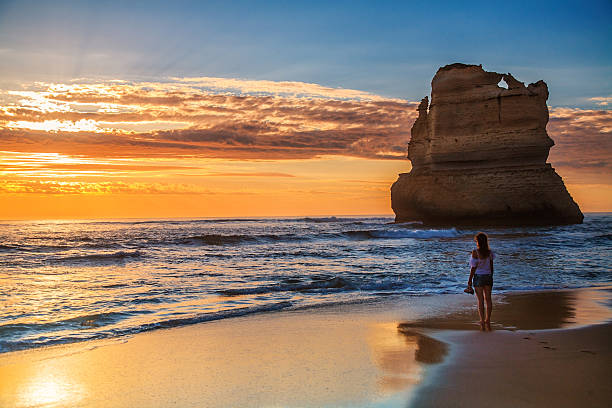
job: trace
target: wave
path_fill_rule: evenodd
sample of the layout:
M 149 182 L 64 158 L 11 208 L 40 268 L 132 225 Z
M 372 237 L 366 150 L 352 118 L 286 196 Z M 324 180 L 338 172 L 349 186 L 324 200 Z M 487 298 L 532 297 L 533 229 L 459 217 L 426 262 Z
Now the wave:
M 302 241 L 318 238 L 328 239 L 341 238 L 362 239 L 383 239 L 416 238 L 424 239 L 431 238 L 454 238 L 462 234 L 454 228 L 446 230 L 411 230 L 407 229 L 397 230 L 358 230 L 335 233 L 321 233 L 317 235 L 275 234 L 257 234 L 253 235 L 237 234 L 221 235 L 223 234 L 207 234 L 184 237 L 177 240 L 178 244 L 199 244 L 215 246 L 220 246 L 247 243 L 268 243 L 279 242 Z
M 359 217 L 361 218 L 339 217 L 332 216 L 330 217 L 306 217 L 293 220 L 298 222 L 313 223 L 345 223 L 362 224 L 369 221 L 380 220 L 380 218 L 369 218 Z
M 76 325 L 84 327 L 98 327 L 112 323 L 114 323 L 130 315 L 130 313 L 122 312 L 105 312 L 101 313 L 95 313 L 83 315 L 63 320 L 55 323 L 58 324 L 69 324 Z
M 605 234 L 595 235 L 595 236 L 587 238 L 588 241 L 600 244 L 607 244 L 612 243 L 612 234 L 607 233 Z
M 206 245 L 219 246 L 244 243 L 253 242 L 266 242 L 289 241 L 304 239 L 305 237 L 301 238 L 294 234 L 282 234 L 278 235 L 274 234 L 259 234 L 254 235 L 236 234 L 223 235 L 221 234 L 205 234 L 201 235 L 197 235 L 180 238 L 177 242 L 181 244 L 202 244 Z
M 94 220 L 82 221 L 71 223 L 73 225 L 136 225 L 159 224 L 172 225 L 195 224 L 204 223 L 202 224 L 215 223 L 242 222 L 255 222 L 268 221 L 264 218 L 217 218 L 215 219 L 160 219 L 138 220 L 127 220 L 129 219 L 121 220 Z
M 137 251 L 116 251 L 118 252 L 107 253 L 103 253 L 80 255 L 67 256 L 53 259 L 56 261 L 65 262 L 90 262 L 94 261 L 105 262 L 109 262 L 124 261 L 130 258 L 137 258 L 141 256 L 141 252 Z
M 393 225 L 401 227 L 406 226 L 423 225 L 423 222 L 421 221 L 407 221 L 405 222 L 394 222 L 392 223 Z
M 152 296 L 154 297 L 139 297 L 132 300 L 131 301 L 132 304 L 156 304 L 165 303 L 167 300 L 163 298 L 156 297 Z
M 217 245 L 224 245 L 235 244 L 244 242 L 253 241 L 256 239 L 254 236 L 244 235 L 231 235 L 209 234 L 200 235 L 185 237 L 180 239 L 178 243 L 189 244 L 194 244 Z
M 323 280 L 306 283 L 290 283 L 262 286 L 220 290 L 216 292 L 228 296 L 232 296 L 258 294 L 292 291 L 307 291 L 321 289 L 337 289 L 351 287 L 352 283 L 345 279 L 340 277 L 335 277 L 328 280 Z
M 94 328 L 114 323 L 130 315 L 129 313 L 119 312 L 104 312 L 102 313 L 95 313 L 83 315 L 57 321 L 38 323 L 13 323 L 0 325 L 0 333 L 1 337 L 8 337 L 12 335 L 35 332 L 39 332 L 43 330 L 47 333 L 57 330 L 63 330 L 69 328 L 80 328 L 87 327 Z
M 257 306 L 252 306 L 216 312 L 199 314 L 190 317 L 169 319 L 130 327 L 116 328 L 111 328 L 107 330 L 83 332 L 69 336 L 52 336 L 48 329 L 49 324 L 61 329 L 66 328 L 66 323 L 79 323 L 84 326 L 95 327 L 93 321 L 102 323 L 101 318 L 108 318 L 128 315 L 124 313 L 111 313 L 82 316 L 60 322 L 47 323 L 42 325 L 32 324 L 16 324 L 0 326 L 0 333 L 3 338 L 0 342 L 0 353 L 15 351 L 58 344 L 64 344 L 97 339 L 110 338 L 134 334 L 162 328 L 169 328 L 248 315 L 258 313 L 278 311 L 294 306 L 292 302 L 284 301 L 279 303 Z M 30 339 L 10 340 L 3 340 L 9 336 L 4 333 L 21 334 L 25 331 L 39 330 L 47 329 L 37 337 L 30 336 Z M 115 320 L 108 323 L 116 323 L 117 319 L 113 319 Z
M 226 296 L 255 295 L 282 292 L 294 292 L 331 291 L 372 291 L 398 289 L 405 288 L 407 283 L 394 278 L 390 278 L 365 282 L 357 282 L 341 277 L 334 277 L 332 278 L 315 280 L 308 282 L 302 282 L 298 279 L 287 280 L 286 282 L 273 285 L 260 286 L 220 290 L 216 292 Z
M 521 231 L 517 232 L 489 232 L 487 235 L 491 238 L 522 238 L 541 237 L 547 235 L 546 233 L 542 232 L 534 232 Z
M 113 284 L 106 284 L 99 286 L 102 288 L 106 289 L 110 289 L 119 288 L 128 287 L 129 285 L 125 283 L 117 283 Z
M 19 244 L 0 244 L 0 252 L 18 251 L 36 253 L 43 253 L 56 252 L 77 249 L 112 249 L 121 248 L 122 246 L 116 243 L 101 240 L 95 243 L 93 239 L 80 239 L 69 241 L 65 243 L 33 244 L 29 243 Z
M 0 251 L 16 251 L 37 252 L 53 250 L 62 250 L 71 249 L 75 247 L 74 245 L 62 244 L 38 244 L 34 245 L 30 244 L 9 244 L 5 245 L 0 245 Z
M 452 238 L 460 236 L 462 234 L 454 228 L 449 229 L 407 230 L 365 230 L 347 231 L 342 234 L 354 239 L 392 239 L 413 238 L 418 239 L 441 238 Z

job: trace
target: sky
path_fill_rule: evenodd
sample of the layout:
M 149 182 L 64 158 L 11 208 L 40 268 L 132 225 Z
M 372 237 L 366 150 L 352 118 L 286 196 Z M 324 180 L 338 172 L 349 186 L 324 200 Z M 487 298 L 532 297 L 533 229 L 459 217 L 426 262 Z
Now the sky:
M 487 71 L 510 72 L 524 83 L 546 80 L 550 92 L 548 133 L 556 142 L 548 158 L 583 211 L 612 211 L 612 117 L 608 108 L 612 102 L 612 1 L 596 2 L 411 2 L 230 2 L 0 1 L 0 219 L 159 217 L 194 217 L 391 214 L 389 187 L 399 174 L 412 168 L 405 156 L 418 101 L 429 93 L 431 80 L 438 67 L 455 62 L 482 64 Z

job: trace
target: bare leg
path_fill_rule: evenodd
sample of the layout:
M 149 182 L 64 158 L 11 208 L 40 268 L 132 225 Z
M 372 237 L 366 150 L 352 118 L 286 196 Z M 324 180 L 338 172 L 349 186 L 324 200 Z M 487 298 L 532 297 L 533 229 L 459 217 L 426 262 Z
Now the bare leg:
M 485 322 L 487 330 L 491 331 L 491 325 L 490 320 L 491 322 L 492 304 L 492 300 L 491 296 L 492 288 L 491 286 L 485 286 L 483 287 L 484 291 L 484 295 L 486 302 L 486 317 Z
M 474 287 L 478 301 L 478 310 L 480 318 L 480 327 L 483 332 L 485 329 L 485 315 L 484 304 L 483 291 L 483 287 Z

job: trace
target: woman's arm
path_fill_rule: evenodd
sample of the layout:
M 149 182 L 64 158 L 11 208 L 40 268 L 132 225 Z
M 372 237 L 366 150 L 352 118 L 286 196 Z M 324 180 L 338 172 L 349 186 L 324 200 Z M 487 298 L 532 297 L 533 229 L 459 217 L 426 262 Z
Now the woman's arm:
M 474 276 L 477 266 L 478 254 L 477 250 L 473 250 L 471 254 L 470 264 L 471 268 L 469 277 L 468 282 L 468 288 L 472 286 L 473 275 Z
M 476 269 L 476 267 L 471 267 L 470 273 L 468 281 L 468 286 L 471 287 L 472 285 L 473 276 L 474 276 Z

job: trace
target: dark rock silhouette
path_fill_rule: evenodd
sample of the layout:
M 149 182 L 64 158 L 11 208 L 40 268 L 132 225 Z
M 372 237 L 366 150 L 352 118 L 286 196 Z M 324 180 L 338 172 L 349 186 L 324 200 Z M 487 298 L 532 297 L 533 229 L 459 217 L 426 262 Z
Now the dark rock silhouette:
M 392 207 L 396 215 L 396 222 L 421 221 L 429 225 L 548 225 L 582 223 L 583 214 L 566 189 L 562 179 L 546 161 L 553 142 L 546 132 L 546 126 L 549 118 L 547 105 L 548 91 L 546 83 L 541 80 L 527 86 L 510 75 L 484 71 L 481 66 L 456 63 L 440 68 L 432 80 L 431 104 L 426 96 L 418 107 L 419 115 L 411 130 L 412 134 L 408 149 L 408 157 L 412 163 L 412 172 L 401 174 L 391 188 Z M 507 85 L 507 89 L 497 85 L 503 79 Z

